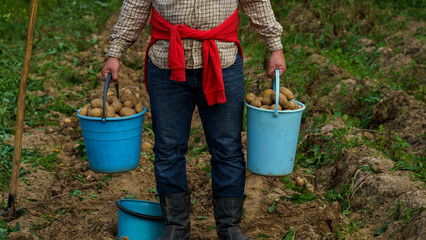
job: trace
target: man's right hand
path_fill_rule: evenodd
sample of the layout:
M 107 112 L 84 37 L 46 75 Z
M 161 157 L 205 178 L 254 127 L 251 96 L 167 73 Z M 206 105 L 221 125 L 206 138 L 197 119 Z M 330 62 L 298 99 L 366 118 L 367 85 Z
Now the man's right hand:
M 101 72 L 105 80 L 106 78 L 108 73 L 111 73 L 112 75 L 112 79 L 113 83 L 117 83 L 118 81 L 118 74 L 120 67 L 120 63 L 118 58 L 112 57 L 108 57 L 108 58 Z

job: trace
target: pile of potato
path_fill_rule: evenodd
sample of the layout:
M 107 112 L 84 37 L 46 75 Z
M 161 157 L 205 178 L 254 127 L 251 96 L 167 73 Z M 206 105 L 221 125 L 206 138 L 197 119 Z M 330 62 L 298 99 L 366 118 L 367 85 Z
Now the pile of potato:
M 142 103 L 138 101 L 139 94 L 134 95 L 132 91 L 126 89 L 126 90 L 119 100 L 115 95 L 111 95 L 107 96 L 107 100 L 105 108 L 105 115 L 107 118 L 120 117 L 130 116 L 139 113 L 143 111 L 143 107 Z M 86 105 L 81 109 L 79 114 L 83 116 L 96 117 L 103 117 L 103 102 L 101 98 L 96 98 L 91 100 L 90 104 Z
M 252 93 L 248 93 L 245 98 L 246 102 L 252 106 L 263 109 L 275 110 L 276 98 L 276 92 L 271 89 L 266 89 L 261 93 L 259 97 Z M 280 87 L 279 91 L 278 110 L 297 110 L 303 107 L 291 101 L 295 98 L 293 94 L 288 88 Z

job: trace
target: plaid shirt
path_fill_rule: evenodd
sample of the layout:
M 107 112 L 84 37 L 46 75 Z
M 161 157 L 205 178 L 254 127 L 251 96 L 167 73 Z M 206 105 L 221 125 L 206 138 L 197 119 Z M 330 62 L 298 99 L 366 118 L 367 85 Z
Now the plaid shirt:
M 282 27 L 275 19 L 270 2 L 266 0 L 213 0 L 209 1 L 201 0 L 124 0 L 119 19 L 113 29 L 113 33 L 111 36 L 111 46 L 108 53 L 108 56 L 120 58 L 123 54 L 137 39 L 145 25 L 150 15 L 151 8 L 154 7 L 159 14 L 170 23 L 174 25 L 183 24 L 191 28 L 202 30 L 209 30 L 223 23 L 236 9 L 240 2 L 242 11 L 249 17 L 251 25 L 261 36 L 267 44 L 270 51 L 282 49 L 281 39 Z M 203 68 L 202 53 L 202 41 L 191 39 L 182 39 L 185 57 L 185 66 L 189 69 Z M 169 44 L 167 40 L 158 40 L 150 49 L 148 54 L 152 62 L 160 68 L 167 69 Z M 223 68 L 231 66 L 235 61 L 238 50 L 235 42 L 226 42 L 216 41 L 221 60 L 221 64 Z

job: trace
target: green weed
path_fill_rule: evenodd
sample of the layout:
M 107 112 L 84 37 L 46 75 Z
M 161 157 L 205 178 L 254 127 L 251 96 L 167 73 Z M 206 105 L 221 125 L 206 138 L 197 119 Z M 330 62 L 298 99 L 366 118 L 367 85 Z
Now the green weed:
M 347 184 L 345 185 L 341 185 L 340 190 L 332 189 L 331 189 L 324 194 L 324 198 L 327 202 L 332 203 L 337 201 L 340 205 L 341 209 L 342 212 L 347 213 L 350 209 L 351 205 L 349 200 L 352 194 L 351 187 L 351 186 Z
M 388 210 L 387 214 L 386 215 L 390 221 L 386 221 L 381 227 L 375 230 L 374 235 L 375 237 L 380 235 L 386 232 L 388 226 L 394 221 L 402 221 L 402 223 L 398 228 L 398 229 L 391 233 L 391 237 L 393 236 L 407 226 L 410 225 L 411 221 L 412 215 L 416 213 L 421 212 L 426 208 L 424 207 L 420 207 L 416 209 L 407 208 L 405 212 L 404 213 L 401 211 L 402 207 L 405 203 L 401 201 L 399 202 L 394 202 L 394 207 Z
M 289 228 L 287 232 L 282 238 L 284 240 L 294 240 L 295 238 L 296 232 L 293 228 Z
M 8 239 L 8 235 L 12 232 L 17 232 L 21 229 L 20 228 L 18 221 L 15 226 L 16 227 L 9 227 L 7 222 L 2 219 L 0 219 L 0 239 Z
M 381 133 L 375 141 L 368 142 L 372 147 L 382 152 L 386 156 L 395 161 L 395 163 L 391 170 L 392 171 L 409 171 L 413 172 L 413 179 L 421 181 L 426 181 L 426 174 L 425 157 L 414 153 L 410 144 L 406 142 L 403 138 L 399 136 L 394 132 L 390 134 L 386 134 L 383 128 L 380 126 L 378 132 Z
M 8 187 L 11 175 L 12 170 L 12 166 L 13 154 L 14 147 L 8 144 L 4 143 L 0 143 L 0 155 L 1 157 L 0 164 L 3 168 L 0 168 L 0 190 L 4 190 Z M 50 165 L 48 160 L 45 160 L 39 152 L 32 150 L 23 149 L 21 155 L 21 163 L 30 163 L 39 164 L 48 168 Z M 30 171 L 20 167 L 20 177 L 25 176 Z

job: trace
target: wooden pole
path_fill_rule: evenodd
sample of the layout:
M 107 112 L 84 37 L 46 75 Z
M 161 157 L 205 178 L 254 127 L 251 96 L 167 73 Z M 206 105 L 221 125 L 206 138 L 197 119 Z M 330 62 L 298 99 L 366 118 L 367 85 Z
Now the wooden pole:
M 20 84 L 18 101 L 17 108 L 16 127 L 14 147 L 14 153 L 12 173 L 10 186 L 9 201 L 11 205 L 7 215 L 10 217 L 14 214 L 15 210 L 15 202 L 17 195 L 18 186 L 19 182 L 19 173 L 21 158 L 22 142 L 24 119 L 25 102 L 26 96 L 27 81 L 30 68 L 30 63 L 32 51 L 33 41 L 33 36 L 36 17 L 37 9 L 37 0 L 31 0 L 31 7 L 29 20 L 28 25 L 26 46 L 22 72 Z

